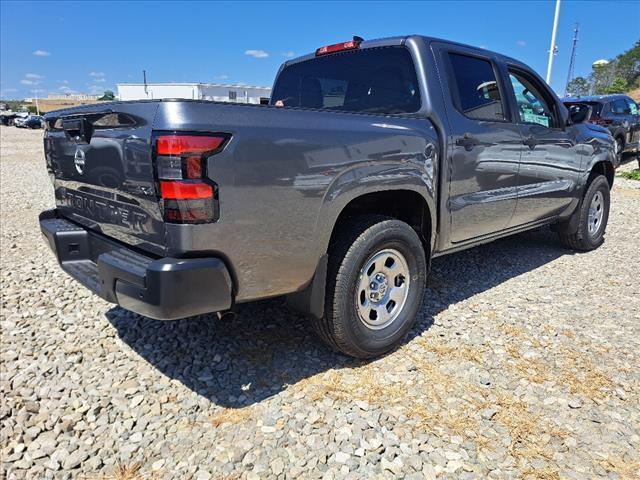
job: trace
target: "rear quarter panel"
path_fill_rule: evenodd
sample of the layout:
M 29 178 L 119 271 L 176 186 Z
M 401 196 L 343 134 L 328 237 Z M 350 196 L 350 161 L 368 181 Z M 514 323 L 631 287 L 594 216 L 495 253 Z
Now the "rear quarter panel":
M 300 290 L 312 279 L 319 257 L 326 252 L 333 226 L 344 206 L 359 195 L 376 191 L 397 189 L 414 190 L 423 195 L 433 213 L 436 170 L 435 160 L 424 156 L 427 143 L 437 144 L 437 136 L 430 122 L 424 118 L 367 115 L 272 107 L 216 104 L 205 102 L 162 102 L 153 129 L 219 132 L 231 133 L 232 138 L 222 152 L 208 159 L 208 175 L 219 186 L 220 220 L 213 224 L 192 226 L 167 224 L 167 245 L 176 255 L 209 253 L 219 255 L 226 259 L 235 277 L 238 302 L 285 294 Z

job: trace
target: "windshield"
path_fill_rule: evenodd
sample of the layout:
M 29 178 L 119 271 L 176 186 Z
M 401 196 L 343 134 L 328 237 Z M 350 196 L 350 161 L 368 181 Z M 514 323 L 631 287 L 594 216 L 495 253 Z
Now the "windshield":
M 285 68 L 277 79 L 270 102 L 279 106 L 308 108 L 354 112 L 396 114 L 416 112 L 420 107 L 420 96 L 413 62 L 407 49 L 403 47 L 386 47 L 334 54 L 294 64 Z

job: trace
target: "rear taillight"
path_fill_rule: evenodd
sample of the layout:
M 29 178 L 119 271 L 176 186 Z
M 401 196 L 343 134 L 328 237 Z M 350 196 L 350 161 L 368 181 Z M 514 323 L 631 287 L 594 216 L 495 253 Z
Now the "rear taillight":
M 605 119 L 598 117 L 591 117 L 588 122 L 590 123 L 599 125 L 604 126 L 609 125 L 613 123 L 613 119 Z
M 363 40 L 359 37 L 354 37 L 353 40 L 336 44 L 321 47 L 316 50 L 315 55 L 320 56 L 338 52 L 343 51 L 353 50 L 359 48 L 360 44 Z
M 229 137 L 221 134 L 170 133 L 154 135 L 154 149 L 156 173 L 159 181 L 159 191 L 162 203 L 165 221 L 175 223 L 203 223 L 215 221 L 218 217 L 218 193 L 216 184 L 207 176 L 206 158 L 219 152 Z

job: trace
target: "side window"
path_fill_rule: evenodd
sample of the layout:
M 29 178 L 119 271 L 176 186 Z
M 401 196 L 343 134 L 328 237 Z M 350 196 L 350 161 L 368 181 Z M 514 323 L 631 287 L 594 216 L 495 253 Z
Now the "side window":
M 632 115 L 638 115 L 638 106 L 634 101 L 627 99 L 626 101 L 628 105 L 628 108 L 629 110 Z
M 611 103 L 611 107 L 612 113 L 617 114 L 626 114 L 627 112 L 628 107 L 626 101 L 623 99 L 619 99 L 617 100 L 616 100 Z
M 449 53 L 455 85 L 453 89 L 454 101 L 461 113 L 470 118 L 481 120 L 501 120 L 505 119 L 502 99 L 493 68 L 489 61 L 460 54 Z
M 520 121 L 526 123 L 534 123 L 551 128 L 557 126 L 551 106 L 546 101 L 541 91 L 529 80 L 525 76 L 518 72 L 509 71 L 510 80 L 514 90 Z
M 233 91 L 230 91 L 228 92 L 229 100 L 233 100 L 233 101 L 237 100 L 237 92 Z

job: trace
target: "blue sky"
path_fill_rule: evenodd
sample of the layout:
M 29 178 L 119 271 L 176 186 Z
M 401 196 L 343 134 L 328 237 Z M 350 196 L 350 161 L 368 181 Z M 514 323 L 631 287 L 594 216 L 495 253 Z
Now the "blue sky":
M 280 63 L 289 57 L 311 52 L 320 46 L 350 39 L 355 33 L 367 39 L 416 33 L 439 37 L 485 47 L 521 59 L 545 76 L 554 7 L 554 1 L 424 2 L 235 2 L 27 2 L 2 1 L 0 5 L 0 97 L 5 98 L 24 98 L 38 90 L 40 96 L 52 92 L 101 92 L 107 89 L 115 90 L 116 83 L 141 82 L 144 68 L 150 82 L 196 82 L 242 83 L 270 86 Z M 563 93 L 570 55 L 574 23 L 579 21 L 581 29 L 576 68 L 576 75 L 587 75 L 594 60 L 612 57 L 631 47 L 640 37 L 640 2 L 562 1 L 557 43 L 559 51 L 555 61 L 552 86 Z

